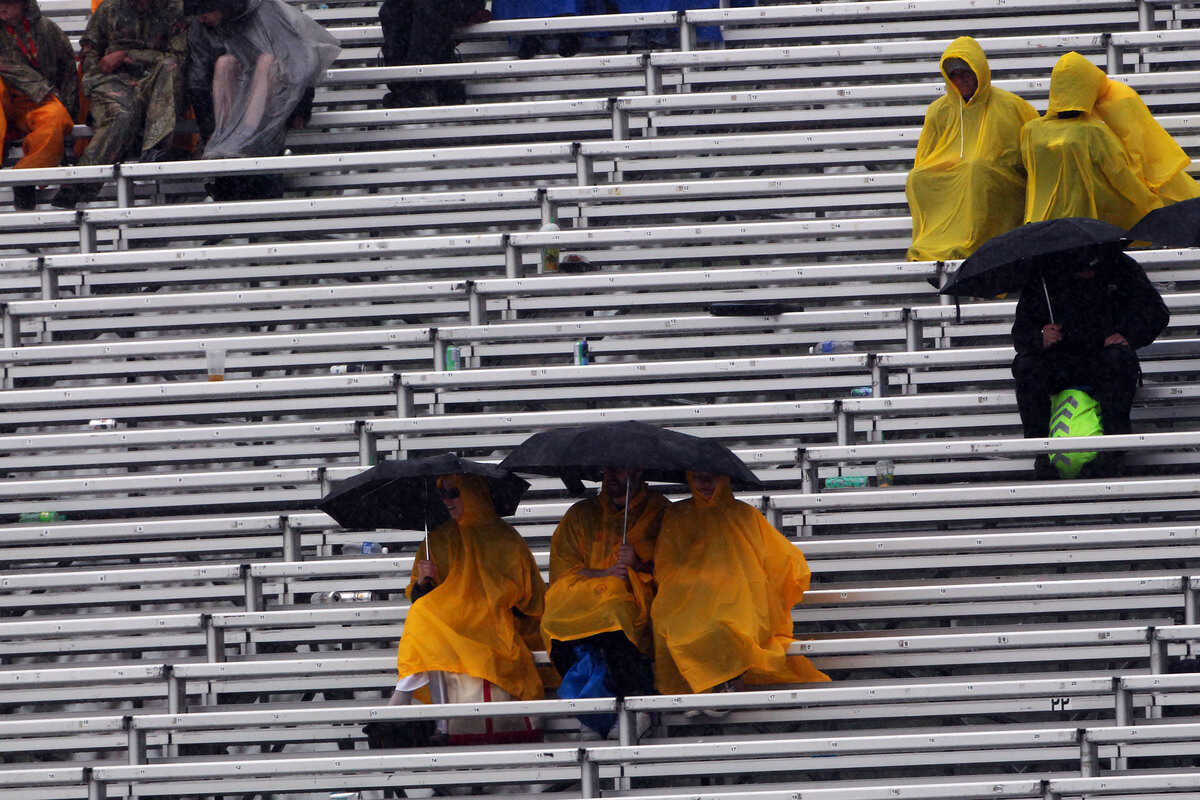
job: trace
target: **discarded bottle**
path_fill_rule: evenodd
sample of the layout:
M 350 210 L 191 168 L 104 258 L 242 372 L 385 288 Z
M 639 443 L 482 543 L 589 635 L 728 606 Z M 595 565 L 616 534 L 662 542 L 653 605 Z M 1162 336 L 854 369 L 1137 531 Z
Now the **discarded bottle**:
M 445 369 L 448 371 L 454 371 L 462 369 L 462 361 L 460 348 L 456 346 L 447 346 L 445 353 Z
M 19 522 L 56 522 L 65 521 L 66 517 L 62 512 L 54 511 L 39 511 L 37 512 L 24 512 L 19 515 Z
M 559 269 L 560 248 L 556 245 L 550 245 L 541 247 L 540 260 L 540 271 L 543 273 L 557 273 Z M 539 230 L 543 232 L 558 232 L 560 229 L 552 217 L 551 219 L 543 224 Z
M 382 548 L 379 542 L 363 541 L 361 547 L 361 552 L 365 555 L 374 555 L 382 553 Z
M 589 346 L 587 340 L 579 340 L 574 343 L 573 350 L 573 356 L 575 365 L 585 365 L 589 364 Z
M 870 480 L 865 476 L 834 476 L 824 480 L 825 488 L 863 488 L 868 486 Z
M 881 488 L 892 487 L 894 480 L 894 462 L 890 459 L 883 459 L 876 462 L 875 466 L 876 478 L 876 485 Z
M 841 340 L 826 340 L 809 347 L 810 354 L 827 354 L 855 352 L 855 343 L 851 341 Z
M 112 418 L 102 418 L 98 419 L 93 419 L 89 420 L 88 425 L 89 429 L 96 430 L 114 430 L 117 426 L 117 421 Z
M 850 391 L 850 396 L 858 398 L 865 397 L 870 397 L 874 394 L 871 386 L 861 386 L 859 387 L 855 387 Z

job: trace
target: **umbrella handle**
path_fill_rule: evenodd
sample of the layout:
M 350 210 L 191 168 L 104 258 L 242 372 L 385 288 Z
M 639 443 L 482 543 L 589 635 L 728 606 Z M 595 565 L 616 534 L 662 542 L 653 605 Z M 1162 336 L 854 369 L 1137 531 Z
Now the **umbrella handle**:
M 1044 275 L 1040 275 L 1043 290 L 1046 301 L 1050 322 L 1050 324 L 1055 324 L 1053 309 L 1050 297 Z
M 622 542 L 623 544 L 627 543 L 629 505 L 630 493 L 630 479 L 627 473 L 626 478 L 625 499 L 623 523 Z

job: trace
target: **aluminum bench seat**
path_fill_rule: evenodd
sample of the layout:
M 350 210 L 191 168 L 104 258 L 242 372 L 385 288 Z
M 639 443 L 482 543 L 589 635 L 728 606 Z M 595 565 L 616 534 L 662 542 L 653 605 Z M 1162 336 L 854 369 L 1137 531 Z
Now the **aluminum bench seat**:
M 171 613 L 165 614 L 118 617 L 87 615 L 49 619 L 25 618 L 0 622 L 0 652 L 6 659 L 36 657 L 47 659 L 53 654 L 60 655 L 88 652 L 136 652 L 191 650 L 203 652 L 207 622 L 200 613 Z
M 1192 506 L 1187 498 L 1196 489 L 1194 477 L 1065 482 L 1058 484 L 1004 484 L 941 488 L 862 490 L 805 495 L 776 493 L 769 500 L 772 512 L 782 515 L 782 525 L 808 531 L 818 527 L 833 531 L 844 525 L 854 525 L 862 533 L 882 525 L 895 531 L 914 526 L 926 527 L 943 524 L 1012 524 L 1028 520 L 1057 519 L 1093 520 L 1119 514 L 1126 520 L 1135 515 L 1150 514 L 1161 520 L 1188 513 Z

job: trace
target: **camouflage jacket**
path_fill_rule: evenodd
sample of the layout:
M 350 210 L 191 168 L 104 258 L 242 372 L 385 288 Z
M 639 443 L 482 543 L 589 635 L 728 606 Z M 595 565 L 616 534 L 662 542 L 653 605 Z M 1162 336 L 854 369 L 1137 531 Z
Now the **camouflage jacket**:
M 25 0 L 25 18 L 29 27 L 28 34 L 20 23 L 10 31 L 10 26 L 0 23 L 0 77 L 8 89 L 19 91 L 39 104 L 53 92 L 74 117 L 78 102 L 77 68 L 73 49 L 68 38 L 54 22 L 42 16 L 37 0 Z M 33 48 L 27 45 L 32 38 Z
M 167 56 L 175 56 L 179 69 L 183 69 L 187 53 L 187 21 L 184 15 L 182 0 L 149 0 L 149 7 L 146 11 L 139 8 L 137 0 L 105 0 L 91 17 L 81 41 L 84 86 L 102 74 L 98 65 L 100 59 L 109 52 L 126 51 L 131 62 L 123 65 L 116 71 L 137 77 Z

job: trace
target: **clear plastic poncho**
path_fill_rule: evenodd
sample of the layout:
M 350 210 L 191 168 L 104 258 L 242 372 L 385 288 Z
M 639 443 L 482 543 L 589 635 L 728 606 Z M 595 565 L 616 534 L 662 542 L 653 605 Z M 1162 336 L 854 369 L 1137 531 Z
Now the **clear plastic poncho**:
M 213 28 L 197 25 L 193 32 L 207 47 L 193 47 L 193 66 L 211 75 L 215 126 L 202 158 L 216 158 L 277 155 L 281 153 L 290 120 L 303 95 L 333 63 L 340 51 L 338 41 L 317 22 L 281 0 L 248 0 L 245 11 Z M 223 52 L 237 59 L 238 70 L 213 69 L 217 56 Z M 205 64 L 200 52 L 206 50 L 213 54 L 211 63 Z

